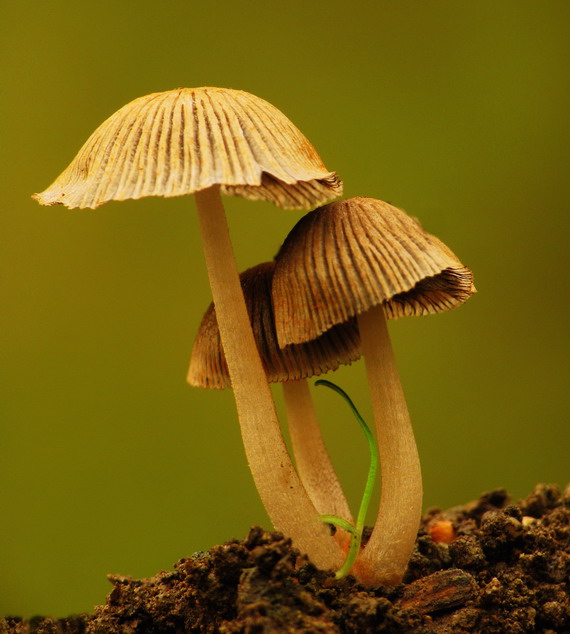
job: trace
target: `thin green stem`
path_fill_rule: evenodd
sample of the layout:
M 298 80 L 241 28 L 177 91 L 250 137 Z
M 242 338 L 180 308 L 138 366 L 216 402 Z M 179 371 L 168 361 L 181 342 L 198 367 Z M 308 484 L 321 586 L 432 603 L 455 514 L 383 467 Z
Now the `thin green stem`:
M 343 565 L 336 574 L 337 579 L 344 577 L 351 569 L 359 553 L 366 514 L 369 506 L 378 469 L 379 460 L 378 451 L 374 437 L 372 433 L 351 399 L 340 387 L 329 381 L 321 379 L 315 382 L 315 386 L 326 386 L 341 395 L 348 404 L 365 435 L 369 446 L 370 454 L 370 464 L 368 475 L 355 526 L 336 516 L 330 515 L 320 515 L 323 521 L 343 528 L 352 534 L 347 557 Z
M 336 515 L 332 515 L 322 514 L 319 518 L 325 523 L 330 524 L 338 527 L 354 535 L 356 529 L 350 522 Z

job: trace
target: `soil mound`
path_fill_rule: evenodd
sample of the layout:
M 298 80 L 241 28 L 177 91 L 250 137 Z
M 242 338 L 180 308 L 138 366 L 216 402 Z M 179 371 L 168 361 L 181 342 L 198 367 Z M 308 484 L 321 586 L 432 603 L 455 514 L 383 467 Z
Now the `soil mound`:
M 105 634 L 122 633 L 175 634 L 188 632 L 233 634 L 290 633 L 426 633 L 483 632 L 487 633 L 570 632 L 570 486 L 562 494 L 555 485 L 538 485 L 528 497 L 513 505 L 503 488 L 484 494 L 476 501 L 444 511 L 435 508 L 424 515 L 415 548 L 404 582 L 395 588 L 363 588 L 351 577 L 336 581 L 331 573 L 319 571 L 304 558 L 279 534 L 254 527 L 244 540 L 234 540 L 179 561 L 172 571 L 161 572 L 145 580 L 110 574 L 113 587 L 104 605 L 95 608 L 93 614 L 58 619 L 39 617 L 26 621 L 16 618 L 0 619 L 0 634 Z

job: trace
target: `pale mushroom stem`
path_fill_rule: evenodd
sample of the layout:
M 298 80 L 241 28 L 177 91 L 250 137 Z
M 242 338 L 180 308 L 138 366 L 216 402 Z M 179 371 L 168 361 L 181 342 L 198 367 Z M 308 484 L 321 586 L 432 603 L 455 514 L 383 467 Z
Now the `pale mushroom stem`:
M 367 585 L 395 585 L 401 582 L 414 546 L 420 521 L 422 505 L 422 482 L 419 458 L 412 427 L 389 336 L 383 307 L 379 305 L 358 316 L 361 341 L 361 349 L 364 357 L 375 420 L 381 467 L 381 498 L 376 522 L 371 536 L 358 561 L 358 578 Z
M 314 564 L 323 569 L 337 568 L 342 562 L 341 551 L 321 521 L 293 466 L 282 436 L 272 397 L 255 343 L 242 291 L 223 206 L 218 185 L 195 193 L 208 274 L 223 348 L 226 358 L 239 417 L 241 432 L 248 463 L 261 499 L 274 527 L 292 539 L 295 546 L 308 555 Z
M 339 516 L 354 525 L 354 521 L 350 509 L 331 461 L 322 436 L 308 382 L 304 380 L 282 382 L 289 429 L 297 470 L 309 497 L 319 514 L 329 514 Z M 334 537 L 341 547 L 347 545 L 350 540 L 350 535 L 338 527 Z

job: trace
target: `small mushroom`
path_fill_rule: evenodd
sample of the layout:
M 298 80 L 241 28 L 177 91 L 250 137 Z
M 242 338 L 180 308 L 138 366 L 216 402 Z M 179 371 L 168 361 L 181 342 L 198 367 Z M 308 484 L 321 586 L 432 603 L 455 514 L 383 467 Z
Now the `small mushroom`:
M 220 193 L 267 200 L 286 208 L 310 208 L 340 195 L 342 186 L 335 173 L 326 170 L 316 151 L 296 127 L 276 107 L 244 91 L 207 87 L 203 88 L 182 88 L 141 97 L 124 106 L 103 123 L 89 138 L 72 162 L 47 190 L 34 196 L 43 205 L 63 204 L 70 208 L 94 208 L 108 201 L 151 196 L 169 197 L 195 193 L 207 268 L 232 382 L 246 455 L 262 501 L 275 527 L 291 537 L 298 548 L 309 555 L 315 564 L 323 568 L 335 568 L 343 556 L 323 526 L 293 467 L 282 437 L 269 387 L 256 348 L 242 294 Z
M 279 348 L 275 331 L 271 294 L 271 283 L 275 262 L 266 262 L 244 271 L 240 276 L 243 291 L 254 335 L 264 369 L 270 382 L 280 382 L 283 388 L 290 433 L 298 472 L 310 498 L 320 514 L 333 514 L 353 523 L 353 518 L 322 438 L 308 384 L 306 379 L 337 369 L 340 365 L 352 363 L 360 357 L 360 345 L 355 318 L 330 329 L 320 337 L 306 343 Z M 216 320 L 216 311 L 213 302 L 204 314 L 194 344 L 187 378 L 191 386 L 221 390 L 232 386 Z M 336 535 L 340 544 L 346 543 L 348 537 L 340 528 Z
M 425 232 L 417 221 L 387 203 L 370 198 L 356 197 L 328 204 L 304 216 L 289 234 L 277 255 L 273 283 L 273 300 L 277 335 L 280 346 L 303 343 L 321 335 L 332 327 L 357 317 L 374 412 L 381 465 L 382 492 L 376 524 L 369 541 L 357 562 L 358 574 L 361 581 L 370 585 L 395 585 L 401 581 L 414 544 L 421 514 L 422 486 L 420 466 L 415 440 L 386 325 L 386 319 L 447 311 L 460 305 L 474 292 L 472 274 L 441 241 Z

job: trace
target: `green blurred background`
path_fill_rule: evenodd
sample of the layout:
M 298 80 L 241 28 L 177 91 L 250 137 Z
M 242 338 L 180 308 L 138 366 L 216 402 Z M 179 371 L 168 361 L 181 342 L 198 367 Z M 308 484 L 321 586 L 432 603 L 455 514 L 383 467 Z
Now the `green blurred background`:
M 502 0 L 406 0 L 249 2 L 33 1 L 2 0 L 1 192 L 1 431 L 0 614 L 64 614 L 92 609 L 110 589 L 106 573 L 149 576 L 193 552 L 244 534 L 253 523 L 269 526 L 246 467 L 231 394 L 190 389 L 184 380 L 194 334 L 210 299 L 192 199 L 156 199 L 107 204 L 93 212 L 40 207 L 29 195 L 45 188 L 63 170 L 92 131 L 115 110 L 140 95 L 181 86 L 212 85 L 245 89 L 270 101 L 290 117 L 315 145 L 327 164 L 344 178 L 346 196 L 365 195 L 386 199 L 420 218 L 426 228 L 446 241 L 474 272 L 479 293 L 455 313 L 393 322 L 391 332 L 417 434 L 425 481 L 425 507 L 459 505 L 494 487 L 507 487 L 515 499 L 527 494 L 538 481 L 564 484 L 568 477 L 567 337 L 568 143 L 568 1 Z M 268 204 L 226 199 L 230 225 L 240 270 L 270 258 L 302 212 L 282 211 Z M 367 445 L 348 411 L 329 390 L 314 391 L 330 450 L 351 501 L 357 505 L 367 466 Z M 362 362 L 328 377 L 343 385 L 371 421 Z

